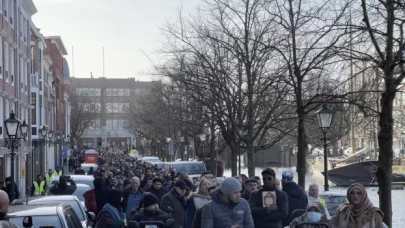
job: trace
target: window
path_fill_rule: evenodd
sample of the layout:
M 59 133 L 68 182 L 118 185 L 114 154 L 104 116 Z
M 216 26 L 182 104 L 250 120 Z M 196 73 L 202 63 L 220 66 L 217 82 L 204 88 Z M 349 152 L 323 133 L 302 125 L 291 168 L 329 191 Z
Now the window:
M 0 37 L 0 78 L 2 78 L 3 74 L 3 66 L 2 68 L 3 64 L 3 46 L 2 37 Z M 0 0 L 0 5 L 2 1 Z
M 6 80 L 8 83 L 9 79 L 9 46 L 7 42 L 5 42 L 4 44 L 4 48 L 5 52 L 4 50 L 5 58 L 5 74 Z
M 19 71 L 20 77 L 20 83 L 21 91 L 23 91 L 23 59 L 21 58 L 19 59 L 20 63 L 20 67 Z
M 8 13 L 7 13 L 9 6 L 9 1 L 11 0 L 5 0 L 4 12 L 4 16 L 6 19 L 7 21 L 8 19 Z
M 59 215 L 36 215 L 32 216 L 33 221 L 35 221 L 35 227 L 63 227 L 63 226 L 59 217 L 57 216 Z M 10 222 L 14 224 L 22 224 L 23 222 L 24 216 L 19 216 L 21 217 L 13 217 L 9 219 L 9 223 Z
M 22 13 L 20 13 L 19 20 L 20 33 L 20 37 L 22 38 L 23 32 L 22 33 L 23 29 L 23 17 Z
M 10 5 L 10 12 L 9 10 L 10 18 L 9 16 L 10 20 L 10 23 L 13 27 L 14 13 L 14 0 L 11 0 Z
M 14 87 L 14 51 L 15 51 L 11 46 L 10 48 L 10 55 L 11 67 L 10 71 L 11 77 L 11 82 Z
M 4 119 L 3 116 L 3 112 L 4 111 L 0 111 L 0 139 L 4 138 L 3 137 L 3 123 Z M 0 106 L 1 110 L 3 110 L 3 97 L 0 97 Z
M 28 66 L 26 62 L 24 61 L 23 60 L 24 68 L 24 73 L 23 78 L 25 91 L 27 94 L 28 88 L 27 90 L 28 75 Z
M 127 103 L 106 103 L 106 112 L 109 113 L 125 113 L 127 109 L 129 106 L 129 104 Z
M 9 100 L 5 99 L 5 110 L 6 118 L 4 119 L 7 119 L 10 112 L 9 109 Z
M 34 74 L 34 65 L 32 61 L 31 61 L 30 66 L 30 74 Z M 31 60 L 33 60 L 34 60 L 34 46 L 31 46 Z M 40 67 L 39 68 L 40 70 Z
M 130 89 L 125 89 L 125 96 L 130 96 Z

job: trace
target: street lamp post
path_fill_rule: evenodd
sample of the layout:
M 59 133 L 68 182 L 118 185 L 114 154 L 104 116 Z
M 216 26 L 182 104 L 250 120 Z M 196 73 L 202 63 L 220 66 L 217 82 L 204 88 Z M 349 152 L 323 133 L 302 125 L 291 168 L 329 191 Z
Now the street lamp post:
M 16 120 L 15 115 L 12 111 L 10 114 L 10 118 L 4 121 L 5 126 L 8 137 L 6 140 L 6 145 L 11 151 L 11 185 L 10 202 L 12 202 L 15 198 L 15 183 L 14 179 L 15 173 L 14 175 L 15 169 L 15 154 L 14 150 L 18 148 L 21 144 L 20 140 L 23 139 L 25 140 L 26 136 L 27 136 L 28 126 L 24 120 L 22 124 L 20 125 L 21 122 L 17 119 Z M 21 137 L 19 139 L 18 135 L 18 131 L 20 129 L 21 133 Z
M 324 188 L 325 191 L 329 191 L 328 176 L 328 163 L 327 156 L 328 158 L 327 145 L 327 141 L 326 134 L 327 132 L 330 128 L 332 121 L 334 112 L 330 109 L 328 109 L 326 104 L 324 104 L 322 108 L 316 112 L 318 121 L 319 128 L 321 129 L 324 137 L 323 136 L 324 150 L 324 178 L 325 183 Z

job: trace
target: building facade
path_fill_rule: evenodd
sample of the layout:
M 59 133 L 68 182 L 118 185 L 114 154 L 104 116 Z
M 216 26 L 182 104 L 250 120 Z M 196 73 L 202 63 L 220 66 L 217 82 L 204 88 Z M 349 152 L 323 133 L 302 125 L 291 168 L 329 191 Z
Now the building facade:
M 135 136 L 124 128 L 125 118 L 125 111 L 129 106 L 130 99 L 143 91 L 149 91 L 156 82 L 147 82 L 137 81 L 133 78 L 129 78 L 125 79 L 121 78 L 107 78 L 103 77 L 99 78 L 77 78 L 71 77 L 70 82 L 74 93 L 78 96 L 83 96 L 87 98 L 87 100 L 94 103 L 98 113 L 91 123 L 89 128 L 85 130 L 82 136 L 77 140 L 76 145 L 81 146 L 95 147 L 115 145 L 116 146 L 135 146 L 136 143 Z
M 29 72 L 31 61 L 30 38 L 30 24 L 31 18 L 37 11 L 37 10 L 32 0 L 20 1 L 22 0 L 0 0 L 0 162 L 1 166 L 0 181 L 11 174 L 11 167 L 10 150 L 5 147 L 6 132 L 4 126 L 3 121 L 9 118 L 10 112 L 14 112 L 21 121 L 25 120 L 28 125 L 31 121 L 30 90 L 30 81 Z M 31 167 L 32 159 L 32 152 L 30 144 L 32 132 L 28 131 L 27 140 L 18 148 L 17 155 L 15 159 L 15 175 L 14 179 L 21 189 L 25 189 L 31 183 L 32 171 Z M 26 191 L 22 191 L 22 197 Z

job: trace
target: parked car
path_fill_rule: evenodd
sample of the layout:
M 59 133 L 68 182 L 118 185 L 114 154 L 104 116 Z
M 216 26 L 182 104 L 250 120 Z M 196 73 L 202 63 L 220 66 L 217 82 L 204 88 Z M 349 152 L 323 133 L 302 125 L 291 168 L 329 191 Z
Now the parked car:
M 34 205 L 38 204 L 45 205 L 58 203 L 62 203 L 70 205 L 72 207 L 83 227 L 91 227 L 91 226 L 95 219 L 95 214 L 91 212 L 86 213 L 86 210 L 82 205 L 76 196 L 70 195 L 65 195 L 63 196 L 49 196 L 31 197 L 23 199 L 14 200 L 11 204 L 12 205 Z
M 45 227 L 62 228 L 81 227 L 86 228 L 81 223 L 77 215 L 74 210 L 69 204 L 58 203 L 56 204 L 48 204 L 18 205 L 13 205 L 9 207 L 7 215 L 8 221 L 18 226 L 19 227 L 23 227 L 23 221 L 26 216 L 32 216 L 33 227 Z
M 197 177 L 199 178 L 200 177 L 202 173 L 206 172 L 206 167 L 203 161 L 178 161 L 174 162 L 170 162 L 169 164 L 169 168 L 174 168 L 176 174 L 182 172 L 187 173 L 190 178 Z
M 92 190 L 94 187 L 93 180 L 94 182 L 94 177 L 91 175 L 70 175 L 71 179 L 73 179 L 74 180 L 76 184 L 84 184 L 89 185 Z M 59 178 L 58 176 L 54 176 L 51 181 L 51 185 L 52 185 L 59 182 Z
M 89 173 L 90 167 L 93 167 L 94 172 L 95 171 L 98 169 L 98 165 L 97 164 L 87 163 L 82 163 L 81 166 L 83 170 L 84 170 L 86 175 L 87 175 L 88 171 Z
M 161 162 L 161 160 L 157 157 L 142 157 L 142 160 L 148 162 Z
M 83 196 L 83 194 L 89 190 L 91 190 L 90 186 L 86 184 L 77 184 L 77 188 L 73 195 L 77 197 L 83 206 L 85 206 L 84 202 L 85 200 Z M 52 192 L 51 194 L 50 189 L 52 186 L 52 185 L 48 187 L 47 187 L 45 191 L 45 195 L 48 196 L 52 196 Z
M 333 216 L 336 212 L 337 208 L 343 203 L 344 203 L 348 202 L 346 194 L 342 193 L 334 192 L 323 192 L 319 194 L 319 197 L 323 198 L 325 200 L 326 206 L 328 210 L 330 216 Z

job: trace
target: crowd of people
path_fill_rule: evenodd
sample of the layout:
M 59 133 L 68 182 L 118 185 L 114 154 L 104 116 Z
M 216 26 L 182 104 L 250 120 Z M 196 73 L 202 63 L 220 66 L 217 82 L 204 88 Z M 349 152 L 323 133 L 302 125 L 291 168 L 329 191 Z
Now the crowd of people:
M 219 179 L 208 173 L 203 173 L 200 177 L 190 179 L 187 173 L 176 173 L 176 170 L 165 170 L 136 158 L 131 157 L 124 151 L 114 148 L 109 148 L 100 152 L 98 170 L 93 170 L 86 175 L 94 175 L 94 188 L 84 193 L 85 205 L 88 211 L 96 215 L 94 228 L 118 228 L 125 227 L 132 222 L 160 222 L 168 228 L 243 228 L 321 227 L 342 228 L 352 227 L 365 228 L 376 228 L 385 227 L 382 221 L 382 213 L 380 209 L 372 205 L 363 186 L 359 184 L 353 184 L 347 191 L 348 202 L 341 205 L 331 218 L 328 212 L 325 201 L 319 197 L 319 188 L 317 184 L 310 185 L 307 194 L 299 185 L 294 182 L 294 174 L 289 171 L 284 171 L 279 181 L 274 170 L 269 168 L 263 170 L 260 177 L 249 178 L 244 175 Z M 67 176 L 61 175 L 58 184 L 52 186 L 51 190 L 55 195 L 72 194 L 75 189 L 74 181 L 69 180 Z M 7 212 L 1 204 L 4 200 L 0 199 L 0 217 Z M 37 185 L 50 184 L 39 176 Z M 7 194 L 0 193 L 0 197 L 7 197 Z M 35 185 L 32 194 L 36 196 Z M 71 183 L 68 187 L 66 181 Z

